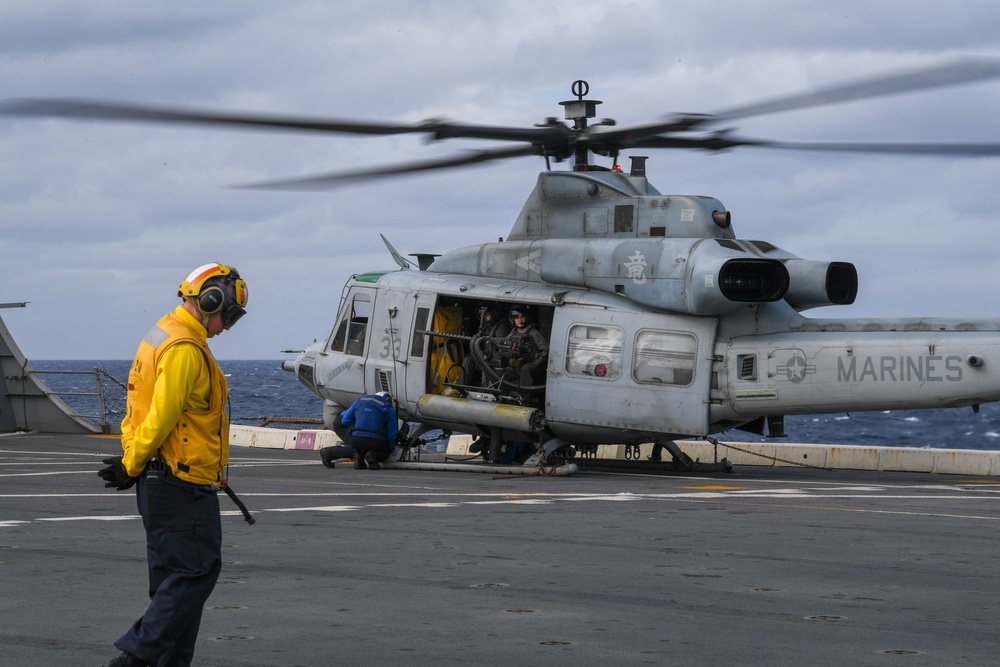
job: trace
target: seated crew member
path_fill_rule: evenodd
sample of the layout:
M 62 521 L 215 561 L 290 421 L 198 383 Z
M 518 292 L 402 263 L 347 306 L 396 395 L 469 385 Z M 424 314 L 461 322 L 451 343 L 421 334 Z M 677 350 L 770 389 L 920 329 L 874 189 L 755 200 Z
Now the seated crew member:
M 503 317 L 501 311 L 494 307 L 488 307 L 483 315 L 480 331 L 480 335 L 484 335 L 490 337 L 501 338 L 509 336 L 512 328 L 511 324 Z
M 533 349 L 530 354 L 523 356 L 515 356 L 511 358 L 510 365 L 517 372 L 519 385 L 523 387 L 533 386 L 540 383 L 544 380 L 543 373 L 547 363 L 548 351 L 548 342 L 545 337 L 530 318 L 528 310 L 524 307 L 515 307 L 510 310 L 509 322 L 514 326 L 509 336 L 526 336 L 530 337 Z
M 505 338 L 510 334 L 511 326 L 497 306 L 483 303 L 476 310 L 478 317 L 477 329 L 471 345 L 479 345 L 479 350 L 484 351 L 490 349 L 489 344 L 483 340 L 487 338 Z M 462 363 L 462 379 L 460 384 L 472 386 L 489 386 L 493 384 L 483 371 L 482 364 L 486 363 L 494 367 L 498 359 L 487 351 L 481 360 L 477 362 L 471 348 Z
M 341 421 L 344 426 L 351 427 L 349 439 L 354 451 L 355 469 L 379 470 L 381 462 L 385 461 L 394 449 L 398 431 L 397 416 L 387 391 L 360 397 L 342 414 Z

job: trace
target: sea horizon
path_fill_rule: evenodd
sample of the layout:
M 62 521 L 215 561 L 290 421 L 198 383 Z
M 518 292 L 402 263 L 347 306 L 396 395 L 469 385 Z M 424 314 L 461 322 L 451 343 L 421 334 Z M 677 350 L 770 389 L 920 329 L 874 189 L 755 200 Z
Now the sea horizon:
M 785 418 L 785 438 L 772 439 L 734 429 L 713 436 L 723 442 L 776 442 L 982 450 L 1000 450 L 1000 403 L 986 403 L 975 413 L 971 407 L 841 413 L 808 415 L 790 415 Z M 323 401 L 305 388 L 294 374 L 281 369 L 282 359 L 217 359 L 229 383 L 232 423 L 253 424 L 266 417 L 285 417 L 315 420 L 322 417 Z M 131 360 L 55 359 L 29 361 L 55 393 L 92 391 L 94 380 L 89 376 L 96 366 L 121 382 L 125 381 Z M 92 414 L 92 410 L 80 406 L 86 397 L 70 397 L 62 398 L 83 415 Z M 74 371 L 72 375 L 52 374 L 55 370 Z

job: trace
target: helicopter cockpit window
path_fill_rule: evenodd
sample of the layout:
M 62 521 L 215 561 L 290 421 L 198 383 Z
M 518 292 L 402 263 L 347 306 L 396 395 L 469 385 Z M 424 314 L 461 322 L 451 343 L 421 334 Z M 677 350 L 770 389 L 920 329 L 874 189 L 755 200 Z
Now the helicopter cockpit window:
M 647 330 L 639 332 L 636 341 L 633 375 L 636 382 L 686 386 L 693 382 L 697 348 L 697 339 L 693 336 L 683 333 Z
M 368 294 L 354 294 L 348 307 L 344 311 L 343 319 L 339 322 L 334 336 L 330 346 L 330 351 L 337 352 L 345 352 L 352 355 L 359 356 L 363 355 L 366 331 L 371 311 L 371 302 Z
M 618 378 L 621 372 L 622 362 L 622 345 L 624 337 L 624 331 L 616 327 L 610 327 L 583 325 L 573 325 L 569 331 L 565 367 L 567 373 L 574 375 L 583 375 L 611 380 Z

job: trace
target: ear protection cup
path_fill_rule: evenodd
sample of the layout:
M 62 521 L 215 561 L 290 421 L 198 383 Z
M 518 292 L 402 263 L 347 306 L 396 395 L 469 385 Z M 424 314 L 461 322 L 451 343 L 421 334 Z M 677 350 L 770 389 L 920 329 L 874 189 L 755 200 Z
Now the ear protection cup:
M 212 286 L 205 289 L 198 297 L 199 308 L 206 314 L 213 314 L 219 311 L 223 306 L 226 301 L 226 295 L 222 288 L 218 286 Z

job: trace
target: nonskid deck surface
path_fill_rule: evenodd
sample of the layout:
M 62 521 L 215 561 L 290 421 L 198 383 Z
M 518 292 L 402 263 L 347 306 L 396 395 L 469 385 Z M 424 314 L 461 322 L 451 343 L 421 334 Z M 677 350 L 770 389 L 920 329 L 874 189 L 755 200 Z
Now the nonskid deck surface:
M 230 481 L 258 521 L 249 527 L 224 495 L 224 570 L 204 616 L 195 664 L 245 666 L 345 664 L 607 664 L 888 665 L 995 664 L 995 619 L 1000 609 L 995 537 L 1000 526 L 1000 487 L 994 479 L 902 473 L 834 472 L 788 468 L 737 468 L 733 474 L 655 476 L 582 470 L 571 477 L 514 477 L 396 470 L 356 471 L 349 464 L 327 469 L 316 452 L 233 448 Z M 0 438 L 0 606 L 3 610 L 3 664 L 99 664 L 116 653 L 111 644 L 144 609 L 144 537 L 131 492 L 106 491 L 95 473 L 102 457 L 119 451 L 115 438 L 17 434 Z

